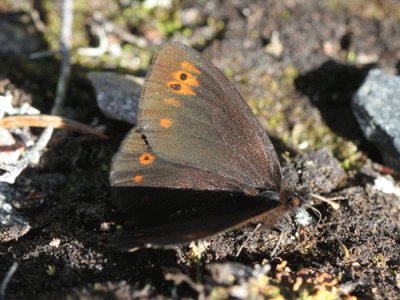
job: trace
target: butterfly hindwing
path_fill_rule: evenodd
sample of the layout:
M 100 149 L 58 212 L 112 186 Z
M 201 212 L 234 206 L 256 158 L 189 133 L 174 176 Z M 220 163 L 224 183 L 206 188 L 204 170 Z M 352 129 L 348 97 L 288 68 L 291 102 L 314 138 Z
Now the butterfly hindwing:
M 181 221 L 171 222 L 156 226 L 133 230 L 120 232 L 113 239 L 112 244 L 122 250 L 132 251 L 139 247 L 165 248 L 169 248 L 187 243 L 193 240 L 197 240 L 221 232 L 236 228 L 251 221 L 257 222 L 262 219 L 264 224 L 268 227 L 276 223 L 277 219 L 281 217 L 288 209 L 285 204 L 274 201 L 261 201 L 253 198 L 250 203 L 255 202 L 256 205 L 250 205 L 238 207 L 228 208 L 219 214 L 207 214 L 200 217 L 183 218 Z M 243 201 L 242 204 L 246 202 L 250 201 Z

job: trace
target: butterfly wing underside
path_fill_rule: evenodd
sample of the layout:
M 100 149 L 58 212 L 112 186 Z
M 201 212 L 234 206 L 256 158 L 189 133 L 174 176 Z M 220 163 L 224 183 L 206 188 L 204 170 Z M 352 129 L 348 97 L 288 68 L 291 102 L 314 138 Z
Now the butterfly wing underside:
M 117 186 L 163 187 L 174 189 L 184 189 L 222 191 L 237 191 L 249 194 L 257 194 L 259 189 L 280 191 L 281 173 L 278 158 L 268 137 L 246 103 L 231 83 L 214 65 L 203 58 L 195 50 L 178 43 L 170 43 L 165 46 L 155 58 L 142 93 L 137 127 L 128 134 L 113 162 L 110 185 Z

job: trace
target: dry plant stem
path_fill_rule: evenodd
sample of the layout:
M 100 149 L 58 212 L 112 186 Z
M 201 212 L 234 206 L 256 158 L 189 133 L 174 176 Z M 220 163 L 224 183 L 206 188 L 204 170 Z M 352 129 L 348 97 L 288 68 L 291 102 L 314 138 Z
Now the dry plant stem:
M 73 23 L 73 0 L 64 0 L 62 10 L 62 24 L 60 42 L 60 48 L 62 55 L 62 60 L 60 73 L 57 87 L 56 94 L 55 102 L 51 111 L 51 114 L 59 114 L 63 106 L 65 99 L 66 92 L 70 75 L 71 68 L 70 63 L 70 55 L 69 50 L 71 47 L 72 25 Z
M 31 12 L 31 18 L 35 27 L 39 32 L 44 33 L 48 33 L 48 29 L 46 25 L 44 24 L 40 18 L 40 15 L 38 11 L 34 9 Z
M 18 263 L 16 262 L 14 262 L 9 269 L 6 274 L 4 278 L 1 283 L 0 290 L 0 300 L 4 300 L 5 298 L 6 290 L 9 283 L 11 279 L 16 271 L 18 267 Z
M 61 128 L 65 129 L 79 132 L 85 134 L 89 134 L 94 136 L 100 139 L 107 139 L 108 137 L 95 129 L 89 126 L 79 122 L 69 119 L 57 116 L 45 115 L 20 115 L 18 116 L 12 116 L 0 119 L 0 127 L 6 128 L 31 127 L 39 127 L 43 128 L 50 127 L 61 129 Z
M 235 256 L 236 257 L 238 257 L 243 249 L 244 247 L 254 235 L 255 233 L 262 225 L 261 223 L 258 223 L 256 227 L 255 228 L 246 239 L 242 244 L 239 249 Z
M 45 51 L 42 51 L 36 52 L 29 54 L 29 59 L 36 60 L 36 59 L 40 59 L 46 57 L 55 56 L 53 55 L 57 54 L 61 52 L 57 50 L 49 50 Z
M 279 248 L 279 247 L 283 240 L 284 232 L 281 232 L 281 233 L 279 237 L 278 241 L 276 245 L 271 253 L 270 257 L 272 258 L 275 257 Z
M 341 197 L 327 198 L 320 195 L 318 195 L 313 193 L 309 195 L 319 200 L 327 203 L 330 204 L 333 209 L 338 210 L 340 208 L 340 204 L 336 202 L 333 201 L 338 200 L 343 200 L 347 198 Z
M 340 248 L 343 253 L 344 258 L 347 259 L 350 257 L 350 253 L 348 249 L 340 239 L 337 239 L 338 243 Z

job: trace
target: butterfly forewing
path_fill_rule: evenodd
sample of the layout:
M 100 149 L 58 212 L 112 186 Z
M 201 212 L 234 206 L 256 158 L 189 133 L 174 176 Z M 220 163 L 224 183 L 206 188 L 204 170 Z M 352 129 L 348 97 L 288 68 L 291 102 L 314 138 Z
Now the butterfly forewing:
M 156 57 L 152 68 L 148 76 L 141 100 L 137 129 L 127 137 L 114 161 L 111 179 L 113 185 L 163 186 L 180 189 L 231 190 L 257 195 L 259 189 L 279 191 L 281 178 L 279 162 L 270 140 L 243 99 L 226 77 L 214 66 L 192 49 L 177 43 L 170 43 L 165 46 Z M 151 153 L 147 160 L 141 160 L 143 153 Z M 140 148 L 133 144 L 141 144 Z

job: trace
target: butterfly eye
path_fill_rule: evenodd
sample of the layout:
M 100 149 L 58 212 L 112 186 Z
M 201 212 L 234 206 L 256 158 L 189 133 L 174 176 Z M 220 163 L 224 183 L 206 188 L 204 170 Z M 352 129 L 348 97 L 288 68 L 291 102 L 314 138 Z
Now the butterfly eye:
M 180 79 L 184 81 L 185 80 L 188 78 L 188 75 L 184 73 L 181 73 L 180 75 Z

